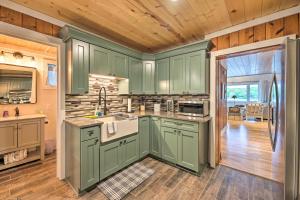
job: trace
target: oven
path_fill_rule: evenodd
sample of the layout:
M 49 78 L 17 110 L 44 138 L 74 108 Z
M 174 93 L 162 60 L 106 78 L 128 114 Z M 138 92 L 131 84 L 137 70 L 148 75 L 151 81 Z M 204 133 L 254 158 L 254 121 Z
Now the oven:
M 178 114 L 190 116 L 204 117 L 209 115 L 209 101 L 207 100 L 202 100 L 198 101 L 178 101 Z

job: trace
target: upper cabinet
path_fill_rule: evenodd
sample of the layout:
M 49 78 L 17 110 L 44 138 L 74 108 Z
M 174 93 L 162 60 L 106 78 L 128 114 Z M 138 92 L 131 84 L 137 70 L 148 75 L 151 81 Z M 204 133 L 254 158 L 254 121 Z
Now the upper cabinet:
M 165 58 L 165 59 L 158 60 L 156 61 L 155 76 L 155 85 L 156 93 L 159 94 L 169 94 L 170 73 L 170 60 L 169 58 Z
M 122 78 L 128 78 L 128 56 L 115 52 L 109 50 L 98 46 L 92 45 L 90 45 L 90 73 L 102 75 L 107 76 L 114 76 Z
M 202 51 L 198 51 L 190 53 L 185 55 L 186 60 L 186 92 L 190 94 L 203 94 L 208 93 L 208 88 L 209 82 L 208 84 L 209 76 L 206 55 L 206 51 L 204 50 L 200 50 Z
M 179 55 L 170 58 L 170 94 L 184 94 L 186 90 L 186 76 L 185 59 L 186 59 L 185 55 Z
M 143 93 L 146 94 L 154 94 L 155 92 L 155 62 L 153 61 L 144 61 L 143 64 Z
M 111 51 L 107 49 L 93 45 L 90 45 L 90 73 L 95 74 L 105 75 L 107 76 L 111 74 L 111 63 L 110 59 Z
M 129 57 L 129 89 L 131 94 L 142 94 L 143 92 L 143 65 L 142 60 L 137 59 Z
M 67 85 L 67 93 L 70 94 L 83 94 L 88 92 L 88 85 L 89 63 L 89 44 L 75 39 L 69 39 L 67 43 L 67 56 L 68 54 L 67 63 L 67 80 L 68 78 Z
M 126 56 L 126 55 L 114 52 L 112 52 L 111 57 L 111 68 L 112 74 L 110 75 L 123 78 L 128 78 L 128 56 Z

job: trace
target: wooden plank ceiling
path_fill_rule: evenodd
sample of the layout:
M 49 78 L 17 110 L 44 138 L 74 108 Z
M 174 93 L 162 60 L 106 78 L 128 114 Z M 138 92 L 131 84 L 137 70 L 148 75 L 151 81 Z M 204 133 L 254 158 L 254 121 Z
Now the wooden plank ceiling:
M 246 54 L 234 56 L 220 60 L 222 65 L 227 68 L 227 76 L 230 77 L 236 77 L 256 75 L 263 74 L 270 74 L 274 73 L 275 70 L 280 70 L 282 66 L 283 53 L 283 49 L 273 49 L 275 50 L 262 51 Z
M 210 33 L 235 25 L 282 10 L 299 5 L 300 0 L 62 0 L 12 0 L 15 2 L 81 28 L 103 36 L 112 40 L 136 49 L 147 52 L 154 52 L 202 39 L 204 35 Z

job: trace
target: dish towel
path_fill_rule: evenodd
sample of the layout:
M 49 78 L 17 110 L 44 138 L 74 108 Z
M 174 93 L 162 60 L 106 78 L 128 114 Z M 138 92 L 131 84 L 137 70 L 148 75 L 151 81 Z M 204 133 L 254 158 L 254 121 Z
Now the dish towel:
M 118 127 L 117 122 L 113 122 L 113 124 L 114 132 L 117 133 Z
M 114 128 L 114 127 L 113 123 L 107 123 L 107 130 L 108 134 L 112 134 L 115 133 Z

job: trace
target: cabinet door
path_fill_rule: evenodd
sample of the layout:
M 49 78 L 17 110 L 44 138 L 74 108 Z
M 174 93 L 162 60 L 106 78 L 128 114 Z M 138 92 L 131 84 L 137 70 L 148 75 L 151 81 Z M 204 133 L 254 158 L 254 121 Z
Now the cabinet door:
M 198 172 L 199 167 L 198 156 L 198 133 L 181 130 L 178 130 L 178 162 L 177 164 L 195 171 Z
M 151 154 L 160 158 L 161 158 L 162 154 L 161 149 L 161 140 L 160 123 L 160 118 L 158 117 L 151 117 L 150 122 L 150 150 Z
M 130 93 L 133 94 L 141 94 L 143 93 L 142 89 L 142 84 L 143 70 L 142 61 L 137 59 L 131 58 L 129 58 L 129 83 Z
M 101 180 L 114 173 L 121 169 L 122 160 L 121 157 L 122 157 L 121 150 L 121 141 L 118 141 L 104 145 L 100 147 L 100 178 Z
M 89 44 L 78 40 L 73 39 L 72 42 L 72 87 L 71 93 L 74 94 L 83 94 L 88 92 L 88 84 L 89 64 Z
M 177 150 L 178 142 L 177 129 L 162 127 L 161 130 L 163 140 L 162 141 L 162 158 L 168 161 L 176 164 L 177 162 Z
M 185 92 L 186 88 L 185 83 L 186 85 L 186 78 L 185 59 L 185 55 L 177 55 L 179 56 L 171 57 L 170 60 L 170 93 L 173 94 L 181 94 Z
M 146 94 L 154 94 L 155 92 L 155 62 L 153 61 L 144 61 L 143 64 L 143 92 Z
M 139 130 L 140 148 L 140 158 L 144 157 L 149 154 L 149 141 L 150 143 L 149 134 L 150 130 L 149 123 L 149 117 L 144 117 L 139 119 Z
M 170 70 L 170 59 L 168 58 L 160 60 L 158 60 L 156 62 L 155 75 L 155 85 L 156 93 L 159 94 L 169 94 L 169 90 L 170 76 L 169 74 Z
M 41 132 L 40 127 L 41 129 L 40 121 L 38 120 L 32 120 L 28 121 L 20 122 L 18 124 L 18 147 L 23 147 L 28 146 L 35 145 L 40 143 L 40 136 Z
M 0 152 L 5 151 L 9 151 L 9 150 L 17 148 L 17 124 L 15 123 L 0 123 Z
M 113 52 L 111 55 L 112 75 L 118 77 L 124 78 L 128 78 L 128 56 L 119 53 Z
M 138 160 L 139 158 L 139 135 L 134 135 L 136 136 L 127 137 L 129 138 L 124 139 L 123 145 L 121 147 L 124 154 L 124 161 L 122 167 L 125 167 Z
M 94 45 L 90 45 L 90 73 L 95 74 L 104 75 L 109 76 L 107 75 L 112 75 L 111 68 L 111 60 L 110 62 L 111 56 L 111 51 L 107 49 L 99 47 Z
M 194 52 L 187 54 L 186 55 L 186 83 L 187 91 L 190 93 L 198 93 L 196 94 L 202 93 L 202 94 L 207 92 L 206 89 L 206 79 L 209 77 L 206 77 L 207 73 L 206 72 L 206 56 L 205 49 L 201 51 Z
M 81 190 L 83 190 L 99 182 L 99 140 L 100 139 L 96 138 L 95 139 L 87 140 L 83 142 L 81 142 L 81 176 Z

